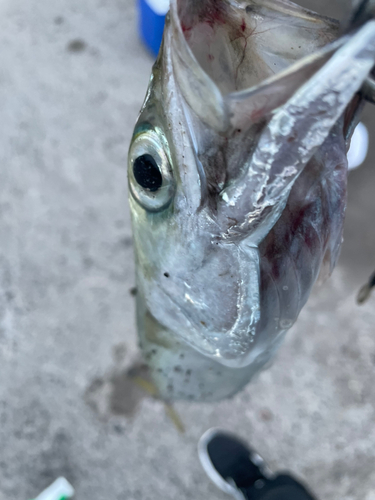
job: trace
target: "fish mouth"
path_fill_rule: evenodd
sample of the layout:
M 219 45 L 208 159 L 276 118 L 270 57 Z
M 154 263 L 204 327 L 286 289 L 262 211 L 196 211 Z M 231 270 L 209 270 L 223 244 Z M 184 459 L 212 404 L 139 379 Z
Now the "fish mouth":
M 194 3 L 179 0 L 177 4 L 178 20 L 186 42 L 200 66 L 218 87 L 222 95 L 255 87 L 267 79 L 284 70 L 294 63 L 320 49 L 337 38 L 339 25 L 337 21 L 321 16 L 289 2 L 277 0 L 252 0 L 245 2 L 231 2 L 220 0 L 206 0 L 202 2 L 198 12 Z
M 166 47 L 171 46 L 170 56 L 173 62 L 173 69 L 183 96 L 201 120 L 219 132 L 240 128 L 246 123 L 254 123 L 261 120 L 282 104 L 326 62 L 342 42 L 335 42 L 339 34 L 339 22 L 316 14 L 286 0 L 250 0 L 243 2 L 220 0 L 209 0 L 186 2 L 182 0 L 172 0 L 170 14 L 171 22 L 166 31 Z

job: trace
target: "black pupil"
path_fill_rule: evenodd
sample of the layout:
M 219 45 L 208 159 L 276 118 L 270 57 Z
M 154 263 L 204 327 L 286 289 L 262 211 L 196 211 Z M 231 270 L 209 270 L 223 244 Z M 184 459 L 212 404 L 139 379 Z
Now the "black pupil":
M 134 161 L 133 170 L 134 176 L 138 184 L 143 187 L 143 188 L 153 192 L 158 190 L 162 184 L 162 176 L 158 167 L 153 157 L 149 154 L 145 154 L 140 156 Z

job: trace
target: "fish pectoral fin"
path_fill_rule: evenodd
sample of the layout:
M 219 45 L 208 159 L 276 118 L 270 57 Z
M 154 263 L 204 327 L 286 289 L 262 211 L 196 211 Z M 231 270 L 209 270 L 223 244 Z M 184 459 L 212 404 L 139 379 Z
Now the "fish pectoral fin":
M 167 415 L 170 419 L 179 433 L 184 434 L 185 432 L 185 427 L 178 413 L 174 407 L 169 403 L 165 403 L 165 410 Z

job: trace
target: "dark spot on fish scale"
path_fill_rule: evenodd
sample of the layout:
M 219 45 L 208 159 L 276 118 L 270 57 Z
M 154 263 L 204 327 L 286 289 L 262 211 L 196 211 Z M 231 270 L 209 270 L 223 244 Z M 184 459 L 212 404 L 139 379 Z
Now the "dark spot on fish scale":
M 154 356 L 157 354 L 157 350 L 156 349 L 152 349 L 152 350 L 146 353 L 145 355 L 145 359 L 148 361 Z
M 247 5 L 245 11 L 246 9 L 246 13 L 248 13 L 248 14 L 254 11 L 254 7 L 249 5 Z
M 180 359 L 184 359 L 185 356 L 182 352 L 179 356 Z
M 206 323 L 203 321 L 199 322 L 204 326 L 206 326 Z
M 164 275 L 167 279 L 168 278 L 170 277 L 170 274 L 167 272 L 165 272 Z
M 178 365 L 174 367 L 174 371 L 177 373 L 183 372 L 182 371 L 182 367 L 179 365 Z
M 137 289 L 136 287 L 132 287 L 129 291 L 130 295 L 135 296 L 137 295 Z
M 67 49 L 69 52 L 76 53 L 83 52 L 86 48 L 86 44 L 83 40 L 79 39 L 74 39 L 76 40 L 73 40 L 68 43 Z
M 186 376 L 189 377 L 191 376 L 192 371 L 193 370 L 189 369 L 187 370 L 186 371 Z

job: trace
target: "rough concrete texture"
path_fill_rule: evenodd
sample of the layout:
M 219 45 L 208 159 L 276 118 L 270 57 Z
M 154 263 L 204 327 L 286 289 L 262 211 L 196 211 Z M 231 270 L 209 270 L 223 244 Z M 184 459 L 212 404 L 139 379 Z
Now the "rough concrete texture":
M 0 3 L 1 198 L 0 249 L 0 500 L 25 500 L 34 496 L 61 474 L 75 486 L 78 500 L 145 500 L 226 499 L 206 478 L 197 460 L 196 443 L 201 434 L 212 425 L 231 429 L 248 438 L 274 469 L 290 469 L 306 481 L 321 499 L 375 500 L 375 296 L 361 308 L 355 304 L 355 294 L 375 267 L 374 140 L 367 165 L 351 174 L 346 236 L 341 260 L 332 278 L 314 293 L 273 364 L 233 400 L 211 405 L 180 403 L 175 406 L 186 426 L 186 434 L 178 434 L 161 403 L 148 397 L 127 378 L 126 371 L 138 360 L 133 299 L 129 291 L 135 282 L 126 185 L 126 157 L 133 124 L 145 93 L 152 60 L 136 37 L 136 12 L 132 0 L 5 0 Z M 375 111 L 367 107 L 364 121 L 374 131 Z M 339 2 L 324 6 L 333 9 Z

